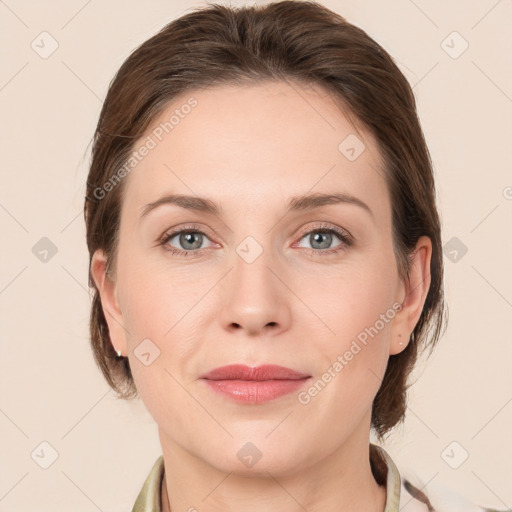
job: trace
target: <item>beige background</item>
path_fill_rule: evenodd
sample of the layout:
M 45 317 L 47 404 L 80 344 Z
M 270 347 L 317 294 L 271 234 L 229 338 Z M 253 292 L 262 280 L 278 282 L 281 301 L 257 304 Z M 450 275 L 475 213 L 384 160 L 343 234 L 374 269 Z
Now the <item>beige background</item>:
M 129 511 L 155 458 L 161 453 L 156 426 L 140 401 L 128 403 L 114 399 L 93 360 L 88 338 L 89 293 L 87 283 L 88 257 L 82 211 L 90 141 L 109 82 L 129 53 L 169 21 L 203 2 L 181 1 L 46 1 L 0 0 L 0 66 L 1 154 L 0 222 L 2 238 L 0 277 L 0 306 L 2 314 L 0 389 L 0 511 Z M 510 151 L 512 137 L 511 2 L 506 0 L 457 1 L 427 0 L 367 1 L 329 0 L 322 2 L 365 30 L 389 51 L 414 87 L 421 119 L 434 162 L 445 245 L 455 237 L 468 249 L 455 263 L 446 251 L 446 296 L 450 310 L 450 325 L 432 358 L 415 373 L 418 380 L 410 393 L 410 407 L 404 427 L 397 430 L 385 445 L 402 471 L 408 470 L 428 484 L 442 483 L 480 503 L 499 508 L 512 508 L 512 369 L 512 269 L 512 177 Z M 43 263 L 31 251 L 42 237 L 49 237 L 58 252 Z M 59 43 L 56 52 L 43 60 L 41 37 L 45 37 L 45 50 L 51 49 L 49 36 L 39 36 L 45 30 Z M 48 442 L 59 455 L 47 470 L 39 465 L 50 460 L 51 448 L 40 443 Z M 450 467 L 462 459 L 465 450 L 470 456 L 457 470 Z M 460 56 L 465 40 L 470 45 Z

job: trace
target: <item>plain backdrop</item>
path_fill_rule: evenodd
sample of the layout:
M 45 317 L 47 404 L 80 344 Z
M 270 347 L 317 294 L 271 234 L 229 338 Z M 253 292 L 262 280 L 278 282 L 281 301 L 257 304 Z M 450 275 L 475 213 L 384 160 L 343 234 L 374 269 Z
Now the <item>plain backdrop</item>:
M 0 0 L 0 68 L 1 148 L 0 215 L 1 237 L 0 295 L 1 327 L 0 390 L 0 511 L 129 511 L 160 450 L 156 425 L 140 401 L 127 402 L 116 400 L 94 363 L 87 334 L 91 299 L 87 281 L 88 259 L 83 218 L 83 202 L 92 136 L 110 79 L 133 49 L 173 19 L 205 3 L 189 1 L 52 0 L 44 1 Z M 432 0 L 361 1 L 327 0 L 321 3 L 346 17 L 380 43 L 393 57 L 414 88 L 420 117 L 434 164 L 445 255 L 445 291 L 449 309 L 449 326 L 432 357 L 419 363 L 409 395 L 409 408 L 404 425 L 393 432 L 384 445 L 402 471 L 411 473 L 428 485 L 442 483 L 476 502 L 499 508 L 512 508 L 511 462 L 512 456 L 512 320 L 512 173 L 511 168 L 512 112 L 512 4 L 506 0 L 454 1 Z

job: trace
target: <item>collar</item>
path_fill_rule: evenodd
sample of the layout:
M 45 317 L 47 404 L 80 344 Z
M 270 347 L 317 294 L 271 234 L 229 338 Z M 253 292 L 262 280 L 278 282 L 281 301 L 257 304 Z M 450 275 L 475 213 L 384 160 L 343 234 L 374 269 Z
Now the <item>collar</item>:
M 386 485 L 386 490 L 387 494 L 384 512 L 399 512 L 399 506 L 401 482 L 400 475 L 396 466 L 387 452 L 381 447 L 370 442 L 370 463 L 373 474 L 377 482 L 381 485 Z M 164 464 L 163 455 L 160 455 L 157 459 L 145 481 L 134 505 L 132 512 L 162 512 L 161 498 L 161 487 L 164 475 Z

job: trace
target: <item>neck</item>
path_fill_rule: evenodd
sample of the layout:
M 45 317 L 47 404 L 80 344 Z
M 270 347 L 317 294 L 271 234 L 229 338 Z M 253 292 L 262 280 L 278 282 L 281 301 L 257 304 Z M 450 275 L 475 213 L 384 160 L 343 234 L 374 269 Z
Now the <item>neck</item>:
M 162 512 L 203 510 L 206 505 L 211 512 L 233 512 L 242 509 L 247 512 L 258 512 L 263 509 L 267 512 L 350 512 L 358 511 L 373 512 L 384 512 L 387 491 L 384 486 L 379 486 L 373 476 L 369 460 L 369 443 L 367 438 L 365 443 L 357 443 L 347 442 L 327 457 L 310 466 L 276 477 L 267 472 L 257 477 L 247 477 L 233 472 L 223 473 L 172 442 L 160 433 L 163 449 L 165 472 L 162 487 Z

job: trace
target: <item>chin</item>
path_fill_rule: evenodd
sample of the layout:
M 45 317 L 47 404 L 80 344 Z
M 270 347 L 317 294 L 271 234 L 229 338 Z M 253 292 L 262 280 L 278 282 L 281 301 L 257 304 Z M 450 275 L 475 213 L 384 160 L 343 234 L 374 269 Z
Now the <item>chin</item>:
M 205 455 L 205 459 L 213 466 L 223 472 L 232 474 L 243 477 L 269 477 L 269 473 L 275 477 L 291 474 L 297 470 L 302 461 L 294 459 L 292 455 L 272 447 L 260 448 L 254 443 L 248 441 L 243 443 L 236 443 L 237 447 L 223 451 L 221 455 L 217 458 L 212 459 L 212 451 Z M 231 456 L 232 452 L 235 456 Z

